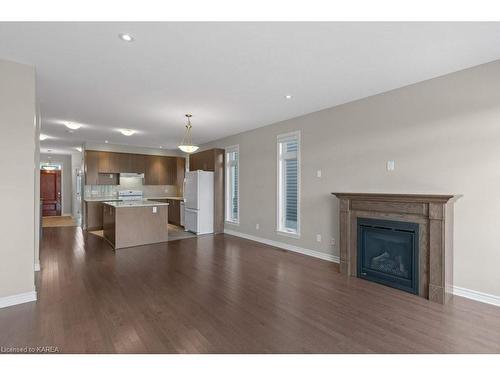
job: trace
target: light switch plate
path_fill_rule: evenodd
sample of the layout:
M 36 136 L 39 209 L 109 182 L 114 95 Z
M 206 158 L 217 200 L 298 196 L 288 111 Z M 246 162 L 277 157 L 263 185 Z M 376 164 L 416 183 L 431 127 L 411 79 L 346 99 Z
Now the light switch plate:
M 317 177 L 320 178 L 322 177 L 322 170 L 320 169 L 321 170 L 317 170 Z
M 322 240 L 322 238 L 321 234 L 316 234 L 316 240 L 317 242 L 321 242 Z
M 155 205 L 153 208 L 152 206 L 152 211 L 153 213 L 157 213 L 157 208 Z
M 393 171 L 395 168 L 395 162 L 394 160 L 390 160 L 388 161 L 387 162 L 387 171 Z
M 256 227 L 256 230 L 259 230 L 260 229 L 260 225 L 258 222 L 255 227 Z

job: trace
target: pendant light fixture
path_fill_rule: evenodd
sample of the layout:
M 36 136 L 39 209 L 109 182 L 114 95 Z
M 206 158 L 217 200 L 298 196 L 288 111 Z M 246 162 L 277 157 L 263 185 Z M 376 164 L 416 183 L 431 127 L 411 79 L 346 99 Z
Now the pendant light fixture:
M 196 151 L 199 147 L 192 144 L 191 130 L 192 126 L 190 120 L 192 116 L 191 114 L 186 114 L 187 119 L 186 130 L 182 143 L 178 147 L 180 150 L 186 153 L 192 153 Z

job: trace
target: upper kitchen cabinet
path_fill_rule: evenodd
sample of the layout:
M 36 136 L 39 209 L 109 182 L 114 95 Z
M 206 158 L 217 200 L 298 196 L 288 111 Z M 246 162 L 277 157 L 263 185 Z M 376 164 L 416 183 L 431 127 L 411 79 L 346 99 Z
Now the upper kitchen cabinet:
M 144 185 L 177 185 L 181 191 L 184 177 L 185 158 L 149 155 L 96 151 L 85 151 L 85 173 L 87 185 L 115 185 L 119 184 L 119 173 L 144 173 Z
M 144 185 L 175 185 L 177 181 L 176 162 L 176 157 L 170 157 L 150 155 L 146 155 L 145 160 Z
M 134 154 L 121 154 L 124 155 L 129 155 L 129 166 L 128 164 L 129 171 L 126 172 L 135 173 L 145 173 L 145 157 L 144 155 Z
M 119 173 L 119 162 L 120 162 L 119 158 L 118 153 L 108 152 L 98 152 L 99 156 L 98 161 L 98 173 Z
M 116 153 L 118 160 L 118 173 L 145 173 L 145 162 L 144 155 L 137 154 L 121 153 Z
M 85 151 L 85 183 L 88 185 L 98 185 L 98 172 L 99 156 L 99 152 L 93 151 Z
M 215 171 L 215 165 L 214 160 L 215 156 L 214 149 L 208 150 L 189 155 L 189 170 L 192 171 L 200 170 L 207 171 Z

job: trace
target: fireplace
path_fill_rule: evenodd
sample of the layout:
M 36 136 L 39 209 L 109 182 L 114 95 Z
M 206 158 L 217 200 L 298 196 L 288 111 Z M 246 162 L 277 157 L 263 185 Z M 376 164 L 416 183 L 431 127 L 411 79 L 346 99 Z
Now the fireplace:
M 452 297 L 453 275 L 453 205 L 460 195 L 411 194 L 341 193 L 331 193 L 339 198 L 339 248 L 340 262 L 339 269 L 342 274 L 372 280 L 402 289 L 438 303 L 445 303 Z
M 358 276 L 362 278 L 403 290 L 414 294 L 418 293 L 419 229 L 418 223 L 364 218 L 357 218 L 357 250 L 358 254 L 357 267 Z

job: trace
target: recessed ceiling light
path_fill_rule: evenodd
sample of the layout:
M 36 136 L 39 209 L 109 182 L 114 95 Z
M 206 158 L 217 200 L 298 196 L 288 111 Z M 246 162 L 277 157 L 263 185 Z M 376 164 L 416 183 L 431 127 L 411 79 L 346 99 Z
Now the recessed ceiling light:
M 76 130 L 80 128 L 81 126 L 80 124 L 68 122 L 64 124 L 66 125 L 65 126 L 70 129 L 72 130 Z
M 134 39 L 130 34 L 124 33 L 120 33 L 118 37 L 124 41 L 128 42 L 132 42 Z
M 120 130 L 121 134 L 125 135 L 126 136 L 130 136 L 136 133 L 136 131 L 135 130 L 127 129 L 124 129 Z
M 285 95 L 285 99 L 289 100 L 292 99 L 292 95 Z
M 75 147 L 75 151 L 76 150 L 80 152 L 82 152 L 82 148 L 80 147 Z
M 39 138 L 41 141 L 45 140 L 49 138 L 49 136 L 44 134 L 40 134 Z
M 105 140 L 105 143 L 109 143 L 109 141 L 107 140 Z

